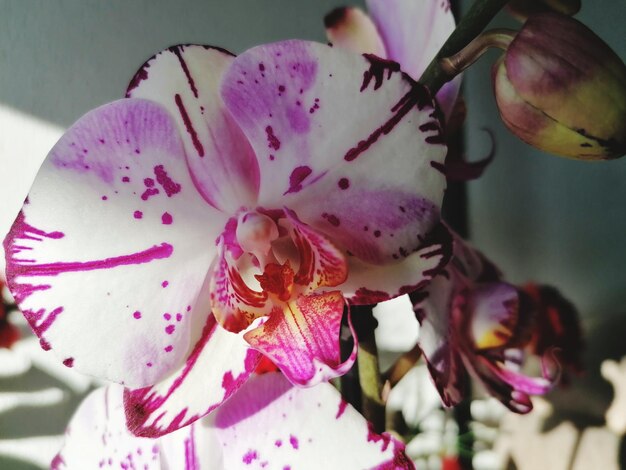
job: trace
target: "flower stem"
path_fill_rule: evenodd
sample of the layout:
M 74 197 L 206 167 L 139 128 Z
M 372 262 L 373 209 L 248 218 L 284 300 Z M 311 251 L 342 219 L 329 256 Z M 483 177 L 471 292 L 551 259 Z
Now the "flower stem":
M 471 65 L 477 60 L 490 48 L 494 47 L 506 50 L 508 46 L 512 41 L 518 31 L 501 28 L 487 31 L 481 34 L 459 52 L 449 57 L 446 57 L 440 60 L 440 65 L 443 70 L 451 79 Z
M 356 330 L 359 346 L 357 359 L 359 375 L 359 381 L 361 388 L 361 396 L 362 412 L 365 418 L 371 422 L 375 432 L 380 433 L 385 430 L 385 407 L 382 397 L 382 387 L 377 348 L 375 340 L 375 330 L 377 323 L 373 315 L 373 306 L 358 306 L 352 308 L 353 323 Z
M 454 31 L 431 62 L 419 80 L 419 82 L 427 86 L 433 96 L 451 78 L 441 66 L 441 59 L 454 55 L 460 51 L 479 35 L 493 18 L 508 2 L 508 0 L 476 0 L 469 10 L 461 20 Z
M 422 351 L 417 344 L 415 347 L 401 355 L 387 371 L 383 375 L 383 379 L 389 382 L 390 387 L 393 388 L 415 365 L 422 356 Z

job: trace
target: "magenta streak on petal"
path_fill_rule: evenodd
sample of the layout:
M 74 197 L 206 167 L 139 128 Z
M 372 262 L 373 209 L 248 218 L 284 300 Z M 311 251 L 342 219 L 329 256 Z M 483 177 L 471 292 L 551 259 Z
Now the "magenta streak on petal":
M 241 373 L 237 378 L 234 378 L 232 372 L 228 371 L 229 372 L 225 373 L 222 379 L 222 386 L 228 395 L 228 391 L 235 390 L 246 380 L 247 376 L 246 372 Z M 260 355 L 252 350 L 249 350 L 245 359 L 245 371 L 253 371 L 256 367 L 256 365 L 260 359 Z
M 187 131 L 191 138 L 194 146 L 197 152 L 200 157 L 204 157 L 205 151 L 201 142 L 199 141 L 197 133 L 193 126 L 188 114 L 184 106 L 181 98 L 179 94 L 175 94 L 175 102 L 178 108 L 184 123 Z
M 176 55 L 187 79 L 190 88 L 195 98 L 198 98 L 198 91 L 196 87 L 192 76 L 191 75 L 185 60 L 182 55 L 182 46 L 173 46 L 168 49 Z
M 161 218 L 162 220 L 162 224 L 166 225 L 170 225 L 173 223 L 173 219 L 171 215 L 167 212 L 166 212 L 164 213 L 163 213 Z
M 280 150 L 281 143 L 279 139 L 275 135 L 271 126 L 267 126 L 265 130 L 267 135 L 268 144 L 269 148 L 276 150 Z
M 386 451 L 392 439 L 391 435 L 387 434 L 388 433 L 379 434 L 374 431 L 373 424 L 370 422 L 368 422 L 368 436 L 367 438 L 368 442 L 376 442 L 374 443 L 382 442 L 382 452 Z
M 148 249 L 138 253 L 96 261 L 80 262 L 37 264 L 26 264 L 19 262 L 16 258 L 21 251 L 19 241 L 28 240 L 40 242 L 45 238 L 53 240 L 64 238 L 64 234 L 60 232 L 46 232 L 27 224 L 23 211 L 18 216 L 5 241 L 5 251 L 8 255 L 7 264 L 9 268 L 8 284 L 16 300 L 20 305 L 28 296 L 37 291 L 48 290 L 52 286 L 45 284 L 35 285 L 27 283 L 18 283 L 16 278 L 22 276 L 55 276 L 64 272 L 87 271 L 99 269 L 111 269 L 122 265 L 141 264 L 157 259 L 167 258 L 173 253 L 173 247 L 166 243 Z M 49 349 L 49 344 L 41 337 L 50 327 L 63 311 L 63 306 L 58 306 L 48 313 L 46 309 L 32 310 L 24 308 L 23 312 L 36 335 L 42 340 L 42 347 Z
M 388 72 L 387 79 L 390 79 L 393 73 L 400 71 L 400 64 L 394 61 L 380 58 L 378 56 L 371 54 L 362 54 L 370 63 L 370 69 L 364 73 L 364 77 L 360 92 L 364 91 L 369 85 L 373 77 L 375 80 L 374 90 L 379 89 L 383 82 L 385 72 Z
M 172 197 L 174 195 L 179 193 L 181 189 L 181 185 L 175 182 L 170 178 L 165 170 L 163 165 L 158 165 L 154 167 L 154 172 L 158 183 L 162 186 L 166 193 L 168 197 Z
M 55 276 L 62 273 L 71 272 L 91 271 L 101 269 L 110 269 L 126 265 L 130 265 L 145 264 L 157 259 L 162 259 L 169 258 L 173 252 L 173 246 L 167 243 L 161 243 L 141 252 L 98 260 L 82 262 L 62 262 L 33 265 L 21 265 L 13 271 L 19 275 L 32 276 Z
M 148 78 L 148 73 L 147 68 L 148 70 L 149 65 L 144 65 L 135 75 L 132 79 L 127 89 L 126 97 L 130 96 L 130 92 L 134 89 L 139 86 L 140 83 Z
M 290 435 L 289 440 L 290 443 L 293 448 L 297 450 L 299 447 L 299 442 L 296 436 Z
M 361 140 L 358 144 L 347 152 L 343 158 L 347 161 L 352 161 L 364 152 L 382 136 L 389 134 L 402 119 L 417 105 L 418 109 L 422 109 L 426 106 L 432 105 L 432 101 L 428 91 L 425 87 L 411 80 L 408 76 L 404 75 L 405 79 L 411 84 L 411 90 L 400 99 L 400 101 L 390 110 L 395 114 L 385 123 L 371 133 L 365 140 Z M 371 64 L 370 75 L 366 71 L 362 91 L 366 88 L 375 72 L 381 68 L 377 63 L 378 60 L 375 56 L 367 57 Z M 429 142 L 429 136 L 426 140 L 430 143 L 442 143 L 440 142 Z M 440 133 L 438 139 L 441 140 L 441 130 L 439 129 Z M 434 138 L 438 136 L 430 136 Z M 378 85 L 378 78 L 376 82 Z
M 198 458 L 196 453 L 195 444 L 195 430 L 192 425 L 190 433 L 190 436 L 184 440 L 185 452 L 185 464 L 186 462 L 185 470 L 199 470 L 199 465 Z
M 298 192 L 303 189 L 302 183 L 312 172 L 311 168 L 307 166 L 297 166 L 292 172 L 289 178 L 289 189 L 282 194 L 285 195 L 289 193 L 293 193 Z
M 61 454 L 57 454 L 53 459 L 50 465 L 50 469 L 53 470 L 61 470 L 62 468 L 66 468 L 66 465 L 64 460 Z
M 36 323 L 43 318 L 46 313 L 46 309 L 41 309 L 35 312 L 28 310 L 24 310 L 23 313 L 25 317 L 28 321 L 35 334 L 40 337 L 47 331 L 54 322 L 58 316 L 63 312 L 63 307 L 58 307 L 51 311 L 46 317 L 44 321 L 39 324 Z
M 395 439 L 392 440 L 393 448 L 393 458 L 389 461 L 383 463 L 377 466 L 374 470 L 415 470 L 415 466 L 405 453 L 405 446 L 400 442 Z
M 65 366 L 69 368 L 73 367 L 74 360 L 75 359 L 71 357 L 63 360 L 62 362 Z
M 184 408 L 171 420 L 167 426 L 158 424 L 159 420 L 166 414 L 164 410 L 149 427 L 145 425 L 149 417 L 166 403 L 171 396 L 183 383 L 197 361 L 202 351 L 218 327 L 215 317 L 210 315 L 203 329 L 201 337 L 195 345 L 183 369 L 170 386 L 165 395 L 159 395 L 157 391 L 151 387 L 133 390 L 126 389 L 124 393 L 124 404 L 127 420 L 128 429 L 137 436 L 154 438 L 174 431 L 191 423 L 217 407 L 220 403 L 213 404 L 205 411 L 196 415 L 186 417 L 188 409 Z M 245 370 L 236 379 L 232 378 L 232 372 L 227 373 L 230 377 L 230 381 L 225 385 L 226 375 L 224 376 L 223 385 L 225 389 L 224 399 L 229 398 L 245 381 L 256 366 L 260 356 L 256 351 L 249 349 L 245 359 Z
M 339 419 L 344 413 L 347 407 L 348 404 L 349 403 L 342 399 L 339 405 L 337 413 L 335 417 L 337 419 Z

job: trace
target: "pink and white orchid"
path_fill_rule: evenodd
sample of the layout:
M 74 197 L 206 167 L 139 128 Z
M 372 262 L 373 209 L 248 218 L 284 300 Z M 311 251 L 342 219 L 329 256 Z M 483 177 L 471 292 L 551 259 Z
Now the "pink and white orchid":
M 525 357 L 525 349 L 532 336 L 534 323 L 533 310 L 523 303 L 523 298 L 515 287 L 503 281 L 499 270 L 480 253 L 468 245 L 459 237 L 455 237 L 453 259 L 443 272 L 434 279 L 427 289 L 412 295 L 416 315 L 421 325 L 418 343 L 424 355 L 433 380 L 446 406 L 457 405 L 465 396 L 468 387 L 466 371 L 483 384 L 489 393 L 498 399 L 511 410 L 520 413 L 527 413 L 533 408 L 529 395 L 543 394 L 551 390 L 557 381 L 558 373 L 553 357 L 553 348 L 546 347 L 541 351 L 542 377 L 530 377 L 522 374 L 519 370 Z
M 434 168 L 443 162 L 446 150 L 429 92 L 384 61 L 305 41 L 289 41 L 256 47 L 236 57 L 223 50 L 204 46 L 175 46 L 154 56 L 137 72 L 128 89 L 127 98 L 100 107 L 83 116 L 62 137 L 45 160 L 23 208 L 5 242 L 9 288 L 44 348 L 53 350 L 68 367 L 126 385 L 125 405 L 130 428 L 139 436 L 159 436 L 189 424 L 220 405 L 248 379 L 262 355 L 269 357 L 293 384 L 310 386 L 344 373 L 354 362 L 355 350 L 343 362 L 339 350 L 339 328 L 346 304 L 376 303 L 422 287 L 448 262 L 449 237 L 438 216 L 446 178 Z
M 335 45 L 356 52 L 373 54 L 381 58 L 391 60 L 401 64 L 402 70 L 416 80 L 421 76 L 430 62 L 455 28 L 455 22 L 451 9 L 449 0 L 365 0 L 370 17 L 357 7 L 338 8 L 326 16 L 325 21 L 328 40 Z M 447 119 L 451 116 L 458 95 L 461 82 L 461 75 L 442 87 L 435 97 Z
M 307 389 L 294 387 L 279 372 L 252 377 L 234 397 L 209 416 L 175 432 L 156 439 L 136 437 L 128 432 L 125 426 L 123 387 L 113 385 L 95 391 L 84 401 L 69 424 L 63 447 L 52 463 L 52 470 L 84 468 L 160 469 L 165 468 L 193 470 L 248 469 L 368 468 L 395 470 L 415 468 L 404 452 L 404 445 L 390 435 L 374 433 L 365 419 L 351 406 L 343 401 L 338 391 L 328 383 Z

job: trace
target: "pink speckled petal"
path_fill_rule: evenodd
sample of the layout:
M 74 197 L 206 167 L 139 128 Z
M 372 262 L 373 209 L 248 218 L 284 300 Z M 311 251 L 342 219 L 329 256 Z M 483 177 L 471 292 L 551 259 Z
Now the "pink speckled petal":
M 330 42 L 336 47 L 340 47 L 356 53 L 372 53 L 382 58 L 386 58 L 386 54 L 385 47 L 373 21 L 361 9 L 354 7 L 339 7 L 328 14 L 324 19 L 327 37 Z
M 468 384 L 464 367 L 458 349 L 451 320 L 452 298 L 454 286 L 450 279 L 450 272 L 438 276 L 431 282 L 427 290 L 411 295 L 414 305 L 414 309 L 420 324 L 418 343 L 422 351 L 431 376 L 444 404 L 448 406 L 453 406 L 459 403 L 465 396 Z
M 472 317 L 470 323 L 470 333 L 476 349 L 486 349 L 506 345 L 513 336 L 518 322 L 519 297 L 515 287 L 506 283 L 489 283 L 480 286 L 473 290 L 469 296 L 468 301 Z
M 51 470 L 61 470 L 111 468 L 157 470 L 164 468 L 176 468 L 192 470 L 213 469 L 220 463 L 221 451 L 217 446 L 214 433 L 210 432 L 202 426 L 192 425 L 158 440 L 133 436 L 126 428 L 124 420 L 123 387 L 116 385 L 112 385 L 94 391 L 83 401 L 71 420 L 67 428 L 63 445 L 51 464 Z M 179 465 L 172 466 L 173 462 Z
M 233 213 L 242 206 L 254 204 L 259 186 L 259 170 L 252 148 L 239 128 L 225 109 L 219 93 L 219 87 L 222 76 L 233 60 L 233 56 L 224 50 L 198 45 L 181 45 L 168 48 L 150 59 L 137 73 L 129 86 L 127 96 L 150 99 L 165 106 L 174 118 L 182 136 L 188 163 L 199 191 L 212 205 L 229 213 Z
M 278 373 L 270 373 L 254 378 L 241 388 L 239 392 L 213 415 L 215 431 L 222 446 L 224 461 L 230 464 L 229 468 L 294 470 L 307 469 L 364 469 L 395 470 L 416 468 L 404 452 L 404 445 L 387 433 L 380 435 L 371 431 L 369 423 L 351 406 L 342 400 L 340 393 L 331 384 L 320 384 L 315 387 L 306 389 L 294 387 Z
M 444 225 L 440 224 L 423 240 L 422 245 L 419 249 L 398 261 L 381 266 L 372 265 L 359 260 L 355 257 L 349 258 L 349 276 L 345 283 L 339 286 L 349 303 L 366 305 L 381 302 L 424 288 L 437 274 L 441 272 L 450 260 L 452 253 L 452 239 L 448 230 Z
M 419 247 L 420 239 L 439 222 L 439 211 L 446 178 L 430 164 L 443 162 L 446 152 L 438 121 L 433 116 L 433 104 L 426 89 L 411 82 L 399 72 L 396 64 L 315 43 L 300 41 L 288 41 L 254 48 L 237 57 L 225 75 L 222 87 L 224 102 L 249 139 L 259 159 L 261 178 L 259 204 L 264 207 L 287 207 L 295 211 L 302 222 L 325 234 L 342 248 L 367 262 L 380 265 Z
M 307 287 L 306 293 L 312 292 L 322 287 L 334 287 L 344 282 L 348 275 L 348 267 L 345 255 L 326 238 L 301 222 L 292 211 L 286 210 L 285 214 L 293 226 L 293 237 L 294 243 L 300 257 L 298 271 L 295 276 L 294 282 Z
M 252 347 L 260 351 L 275 363 L 292 383 L 301 386 L 311 386 L 344 374 L 349 370 L 356 358 L 356 341 L 350 356 L 345 362 L 341 362 L 339 341 L 341 324 L 345 302 L 340 292 L 335 291 L 326 293 L 299 297 L 285 305 L 284 311 L 277 307 L 271 312 L 268 319 L 260 326 L 246 333 L 244 337 Z
M 153 384 L 182 364 L 201 332 L 191 327 L 193 322 L 204 324 L 209 310 L 195 307 L 215 250 L 213 241 L 226 220 L 206 202 L 195 189 L 184 161 L 184 151 L 175 124 L 167 112 L 159 104 L 137 99 L 123 99 L 91 111 L 71 127 L 50 152 L 37 176 L 26 203 L 5 242 L 9 288 L 44 348 L 53 350 L 65 365 L 83 372 L 135 387 Z
M 533 407 L 529 395 L 541 395 L 550 391 L 558 381 L 560 370 L 552 358 L 544 357 L 544 369 L 541 377 L 530 377 L 511 369 L 507 368 L 507 364 L 495 361 L 487 357 L 476 355 L 471 361 L 465 360 L 466 367 L 474 372 L 477 377 L 489 392 L 493 396 L 514 412 L 523 414 L 531 411 Z M 548 366 L 552 367 L 553 371 L 548 371 Z
M 244 280 L 231 251 L 228 250 L 222 240 L 218 248 L 218 255 L 211 269 L 210 280 L 210 292 L 211 308 L 220 325 L 229 331 L 239 332 L 247 328 L 255 318 L 269 314 L 272 304 L 268 300 L 267 293 L 261 290 L 252 290 Z
M 402 69 L 417 80 L 455 28 L 455 23 L 449 0 L 366 0 L 368 10 L 381 35 L 389 58 L 398 62 L 402 65 Z M 437 98 L 446 116 L 449 117 L 457 97 L 461 82 L 460 76 L 443 87 L 437 94 Z
M 163 381 L 151 387 L 134 390 L 125 390 L 125 406 L 129 429 L 136 435 L 147 437 L 156 437 L 169 433 L 194 422 L 205 415 L 225 401 L 246 381 L 257 365 L 261 355 L 250 348 L 240 335 L 228 332 L 220 327 L 213 316 L 210 316 L 200 338 L 183 367 Z

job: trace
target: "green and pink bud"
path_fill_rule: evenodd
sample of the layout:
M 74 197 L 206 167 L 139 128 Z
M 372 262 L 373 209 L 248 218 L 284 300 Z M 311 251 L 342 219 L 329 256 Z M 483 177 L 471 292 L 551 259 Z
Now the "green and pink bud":
M 621 59 L 593 32 L 575 19 L 556 13 L 543 13 L 531 16 L 510 44 L 504 56 L 493 67 L 493 81 L 497 104 L 504 123 L 518 137 L 540 150 L 567 157 L 589 160 L 615 159 L 626 153 L 626 67 Z

